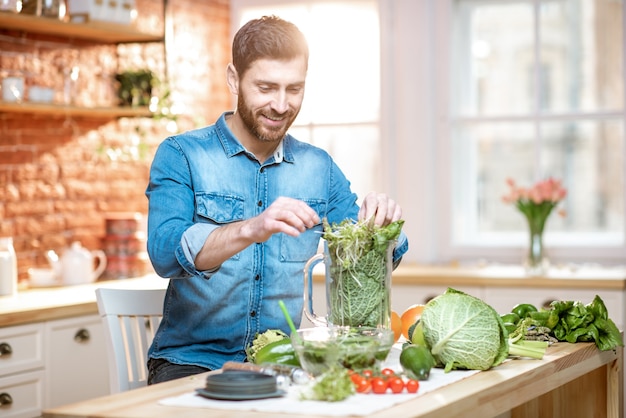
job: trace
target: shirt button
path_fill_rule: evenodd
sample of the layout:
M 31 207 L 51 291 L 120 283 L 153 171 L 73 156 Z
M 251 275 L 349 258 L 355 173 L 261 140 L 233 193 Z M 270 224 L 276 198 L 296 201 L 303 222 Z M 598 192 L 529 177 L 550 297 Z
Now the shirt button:
M 260 278 L 259 274 L 258 276 L 257 274 L 255 277 L 255 281 L 256 279 L 258 281 Z
M 260 208 L 263 204 L 263 203 L 260 199 L 257 204 Z
M 250 314 L 251 317 L 255 317 L 256 316 L 256 312 L 255 311 L 251 311 Z

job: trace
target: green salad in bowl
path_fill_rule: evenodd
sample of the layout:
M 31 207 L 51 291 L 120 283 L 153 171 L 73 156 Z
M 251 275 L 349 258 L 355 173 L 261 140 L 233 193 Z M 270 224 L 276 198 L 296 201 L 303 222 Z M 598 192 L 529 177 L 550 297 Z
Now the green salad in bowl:
M 361 371 L 367 369 L 378 370 L 387 357 L 394 342 L 394 334 L 392 329 L 368 327 L 343 327 L 331 326 L 300 329 L 291 335 L 291 342 L 302 366 L 307 372 L 314 376 L 319 376 L 332 366 L 338 365 L 350 370 Z

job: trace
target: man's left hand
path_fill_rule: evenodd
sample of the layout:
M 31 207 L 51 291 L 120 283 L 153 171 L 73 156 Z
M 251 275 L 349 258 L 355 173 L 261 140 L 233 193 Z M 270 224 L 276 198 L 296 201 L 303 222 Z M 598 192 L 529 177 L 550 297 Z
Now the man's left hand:
M 374 216 L 374 224 L 381 226 L 385 226 L 402 218 L 402 209 L 396 202 L 383 193 L 370 192 L 364 199 L 359 212 L 358 217 L 359 220 L 368 219 Z

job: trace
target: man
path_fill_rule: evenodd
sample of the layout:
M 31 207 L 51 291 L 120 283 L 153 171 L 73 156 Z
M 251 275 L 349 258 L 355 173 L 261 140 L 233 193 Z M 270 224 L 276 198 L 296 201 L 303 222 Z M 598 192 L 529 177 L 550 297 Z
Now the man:
M 369 193 L 359 208 L 345 176 L 325 151 L 295 139 L 286 133 L 301 109 L 308 63 L 308 48 L 305 38 L 295 25 L 273 16 L 250 21 L 236 33 L 233 43 L 233 62 L 227 66 L 227 81 L 230 91 L 238 98 L 236 111 L 224 113 L 214 125 L 168 138 L 160 145 L 153 162 L 146 194 L 149 200 L 148 231 L 148 252 L 156 272 L 171 279 L 164 304 L 164 316 L 149 352 L 149 385 L 218 368 L 226 361 L 244 361 L 246 348 L 258 333 L 270 329 L 289 330 L 278 301 L 283 300 L 298 327 L 302 313 L 303 268 L 306 261 L 317 252 L 324 217 L 332 224 L 347 219 L 373 218 L 376 224 L 385 225 L 402 218 L 401 207 L 384 194 Z M 394 253 L 396 264 L 409 247 L 406 237 L 402 234 Z

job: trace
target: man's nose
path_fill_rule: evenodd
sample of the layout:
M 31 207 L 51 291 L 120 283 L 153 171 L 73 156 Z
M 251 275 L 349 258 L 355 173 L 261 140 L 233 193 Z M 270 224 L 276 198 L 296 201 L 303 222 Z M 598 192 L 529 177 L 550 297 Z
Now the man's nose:
M 289 107 L 289 103 L 288 96 L 285 91 L 278 91 L 274 97 L 271 103 L 271 108 L 277 112 L 281 114 L 286 112 Z

